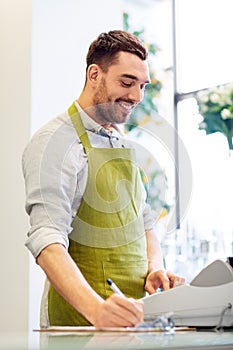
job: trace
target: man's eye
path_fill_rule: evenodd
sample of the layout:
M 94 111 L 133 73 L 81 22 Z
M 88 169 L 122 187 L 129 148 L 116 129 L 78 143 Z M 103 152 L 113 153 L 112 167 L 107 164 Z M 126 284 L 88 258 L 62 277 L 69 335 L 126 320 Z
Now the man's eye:
M 121 81 L 121 84 L 125 87 L 131 87 L 132 85 L 132 83 L 130 82 Z

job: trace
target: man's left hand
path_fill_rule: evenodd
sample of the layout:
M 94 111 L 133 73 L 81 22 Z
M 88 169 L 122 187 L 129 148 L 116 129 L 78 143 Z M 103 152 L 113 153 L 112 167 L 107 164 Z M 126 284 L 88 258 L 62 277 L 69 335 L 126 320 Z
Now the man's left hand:
M 153 271 L 148 274 L 146 279 L 145 290 L 150 294 L 152 294 L 156 292 L 158 288 L 160 288 L 164 290 L 167 290 L 171 288 L 177 287 L 177 286 L 185 284 L 185 278 L 181 276 L 175 274 L 169 271 L 168 271 L 161 269 L 162 270 L 157 270 Z

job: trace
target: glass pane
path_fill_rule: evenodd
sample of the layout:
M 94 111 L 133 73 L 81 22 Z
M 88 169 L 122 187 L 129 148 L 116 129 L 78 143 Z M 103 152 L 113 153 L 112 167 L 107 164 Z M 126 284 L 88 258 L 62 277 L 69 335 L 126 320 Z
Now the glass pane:
M 214 1 L 210 0 L 176 0 L 176 4 L 177 54 L 178 92 L 185 92 L 197 90 L 205 87 L 212 86 L 228 82 L 233 80 L 233 71 L 232 67 L 233 57 L 233 49 L 232 42 L 233 38 L 232 23 L 233 1 L 229 0 Z
M 178 254 L 175 261 L 179 262 L 179 269 L 182 269 L 181 261 L 185 261 L 184 265 L 189 269 L 188 274 L 190 277 L 195 275 L 202 267 L 216 259 L 225 259 L 233 254 L 233 188 L 232 184 L 233 174 L 233 156 L 229 152 L 227 140 L 222 134 L 218 133 L 206 135 L 204 131 L 198 129 L 198 124 L 202 121 L 202 117 L 198 113 L 198 108 L 194 97 L 183 101 L 178 104 L 179 124 L 179 133 L 185 144 L 191 161 L 193 177 L 192 194 L 192 200 L 185 219 L 180 225 L 184 234 L 183 239 L 182 246 L 177 250 Z M 182 172 L 186 164 L 181 164 L 180 171 Z

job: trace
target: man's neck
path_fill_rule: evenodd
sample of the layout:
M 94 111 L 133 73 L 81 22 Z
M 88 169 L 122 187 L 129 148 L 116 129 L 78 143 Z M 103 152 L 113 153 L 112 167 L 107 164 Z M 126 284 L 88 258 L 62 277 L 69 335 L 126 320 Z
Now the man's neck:
M 85 113 L 97 123 L 102 126 L 106 129 L 109 130 L 112 126 L 112 124 L 110 123 L 101 123 L 95 116 L 95 106 L 90 100 L 85 97 L 87 95 L 83 93 L 81 93 L 80 97 L 76 100 L 79 105 Z

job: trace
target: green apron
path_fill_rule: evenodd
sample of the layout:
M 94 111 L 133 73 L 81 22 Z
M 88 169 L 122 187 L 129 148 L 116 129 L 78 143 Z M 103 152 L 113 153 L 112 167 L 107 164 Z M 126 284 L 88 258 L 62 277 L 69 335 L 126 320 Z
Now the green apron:
M 86 188 L 76 216 L 72 224 L 73 230 L 69 237 L 69 253 L 90 285 L 99 295 L 105 299 L 111 295 L 112 292 L 106 281 L 110 277 L 128 297 L 140 298 L 145 296 L 144 285 L 148 267 L 146 251 L 146 241 L 141 204 L 142 188 L 140 173 L 135 161 L 134 150 L 126 148 L 98 148 L 92 147 L 78 111 L 73 103 L 68 112 L 88 158 L 88 176 Z M 91 324 L 58 294 L 51 285 L 48 297 L 48 309 L 50 324 L 54 325 L 75 326 Z

